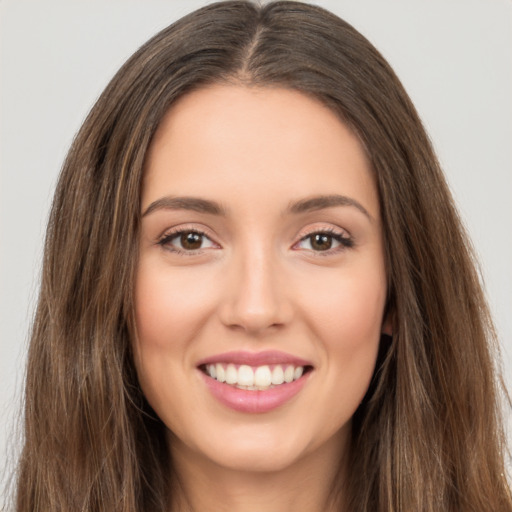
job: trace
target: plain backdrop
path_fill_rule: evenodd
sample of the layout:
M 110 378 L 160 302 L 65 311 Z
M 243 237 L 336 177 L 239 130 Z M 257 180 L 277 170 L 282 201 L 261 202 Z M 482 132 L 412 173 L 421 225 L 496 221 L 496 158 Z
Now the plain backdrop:
M 56 179 L 69 144 L 91 106 L 120 65 L 151 35 L 188 12 L 209 2 L 197 0 L 0 0 L 0 167 L 0 468 L 6 481 L 21 443 L 15 427 L 19 417 L 28 330 L 37 294 L 44 229 Z M 512 0 L 320 0 L 313 3 L 326 7 L 347 20 L 372 41 L 394 67 L 420 113 L 436 149 L 482 264 L 482 272 L 503 348 L 505 377 L 512 384 Z

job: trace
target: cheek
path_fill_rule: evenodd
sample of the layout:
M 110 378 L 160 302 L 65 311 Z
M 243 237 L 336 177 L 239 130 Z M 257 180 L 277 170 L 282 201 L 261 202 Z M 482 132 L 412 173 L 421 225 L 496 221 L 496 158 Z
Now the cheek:
M 186 294 L 181 293 L 182 287 L 161 266 L 148 259 L 140 262 L 135 285 L 135 311 L 136 335 L 134 341 L 135 364 L 140 385 L 149 403 L 161 416 L 162 404 L 170 404 L 168 395 L 170 386 L 176 390 L 182 384 L 181 373 L 184 367 L 187 341 L 190 337 L 190 328 L 196 321 L 195 309 L 191 307 Z
M 327 398 L 336 404 L 331 410 L 331 414 L 341 414 L 344 420 L 354 412 L 366 392 L 374 371 L 380 339 L 386 295 L 385 271 L 377 265 L 356 271 L 342 272 L 337 279 L 324 280 L 323 286 L 316 287 L 318 291 L 303 307 L 308 320 L 310 329 L 323 346 L 324 362 L 327 369 L 325 385 L 337 392 L 329 396 L 343 397 L 343 404 L 337 402 L 337 399 Z
M 211 273 L 192 266 L 188 269 L 181 268 L 177 272 L 163 261 L 161 256 L 146 255 L 140 259 L 135 285 L 134 297 L 136 332 L 133 343 L 135 365 L 142 390 L 149 403 L 167 425 L 171 426 L 177 413 L 187 409 L 187 404 L 181 402 L 191 394 L 186 380 L 190 377 L 190 370 L 195 368 L 195 361 L 198 355 L 194 351 L 194 343 L 211 315 L 216 287 L 216 282 Z
M 340 344 L 357 345 L 365 340 L 374 339 L 380 335 L 386 296 L 386 282 L 384 270 L 377 265 L 359 269 L 353 268 L 343 269 L 338 276 L 329 275 L 321 281 L 316 282 L 314 294 L 310 294 L 308 300 L 304 302 L 303 307 L 312 324 L 329 338 L 336 338 Z
M 189 272 L 174 273 L 160 264 L 149 261 L 140 265 L 137 277 L 135 291 L 135 308 L 139 350 L 158 350 L 179 352 L 182 346 L 186 344 L 200 324 L 209 306 L 201 277 L 196 270 L 194 275 L 188 276 Z

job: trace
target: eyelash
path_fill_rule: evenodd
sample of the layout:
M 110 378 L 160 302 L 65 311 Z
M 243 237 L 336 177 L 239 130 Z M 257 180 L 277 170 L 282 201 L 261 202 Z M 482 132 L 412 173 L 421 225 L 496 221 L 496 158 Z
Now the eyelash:
M 324 251 L 317 251 L 309 249 L 316 256 L 326 256 L 334 254 L 353 247 L 354 243 L 352 238 L 343 234 L 332 228 L 320 229 L 312 231 L 301 237 L 299 241 L 295 243 L 293 247 L 309 239 L 315 235 L 325 235 L 332 239 L 340 244 L 338 247 L 328 249 Z M 194 228 L 186 229 L 181 228 L 175 231 L 168 232 L 159 239 L 157 244 L 169 251 L 180 255 L 193 256 L 201 253 L 202 248 L 189 250 L 181 249 L 171 245 L 171 242 L 185 234 L 194 234 L 207 239 L 213 244 L 215 244 L 205 232 Z
M 322 257 L 327 256 L 341 252 L 354 246 L 354 239 L 332 228 L 327 228 L 325 229 L 317 229 L 312 231 L 301 237 L 299 241 L 294 245 L 294 247 L 305 240 L 310 239 L 315 235 L 325 235 L 332 239 L 340 244 L 339 246 L 334 248 L 330 248 L 324 251 L 318 251 L 310 250 L 314 255 Z
M 186 250 L 170 245 L 172 241 L 179 238 L 185 234 L 194 234 L 207 239 L 214 243 L 208 235 L 203 231 L 193 228 L 185 229 L 182 228 L 175 231 L 172 231 L 165 234 L 158 240 L 157 244 L 163 248 L 171 252 L 182 255 L 189 256 L 193 256 L 198 254 L 204 249 Z

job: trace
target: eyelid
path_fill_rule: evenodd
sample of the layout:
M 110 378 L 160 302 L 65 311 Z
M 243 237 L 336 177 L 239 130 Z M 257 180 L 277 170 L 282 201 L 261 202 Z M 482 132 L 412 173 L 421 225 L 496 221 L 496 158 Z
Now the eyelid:
M 201 254 L 213 248 L 217 249 L 223 247 L 216 241 L 216 237 L 210 234 L 210 230 L 204 226 L 199 227 L 195 224 L 183 224 L 166 229 L 156 240 L 155 244 L 170 252 L 191 256 Z M 327 256 L 353 247 L 354 241 L 352 237 L 346 229 L 338 227 L 321 225 L 314 225 L 307 228 L 300 233 L 291 248 L 294 250 L 300 250 L 298 245 L 313 235 L 318 234 L 326 234 L 334 239 L 339 245 L 336 247 L 324 250 L 304 249 L 317 256 Z M 189 250 L 170 245 L 170 241 L 184 233 L 195 233 L 209 240 L 214 247 L 208 247 Z
M 210 234 L 210 230 L 204 227 L 197 227 L 197 224 L 189 225 L 185 224 L 166 229 L 156 240 L 155 244 L 160 246 L 164 249 L 174 253 L 187 255 L 191 256 L 200 254 L 207 250 L 211 249 L 212 247 L 210 247 L 188 250 L 181 249 L 177 247 L 170 248 L 167 244 L 171 240 L 178 237 L 180 234 L 187 233 L 195 233 L 207 239 L 215 246 L 214 248 L 221 248 L 220 244 L 215 239 L 215 237 Z
M 323 224 L 319 223 L 315 223 L 314 225 L 311 225 L 301 230 L 297 236 L 298 241 L 302 240 L 313 234 L 322 233 L 326 233 L 334 236 L 334 235 L 348 239 L 351 239 L 352 237 L 348 230 L 337 226 Z
M 298 240 L 293 244 L 292 249 L 298 250 L 297 245 L 306 240 L 313 235 L 318 234 L 326 234 L 332 237 L 339 243 L 338 247 L 333 248 L 323 251 L 317 251 L 310 249 L 307 251 L 317 256 L 326 256 L 334 254 L 353 247 L 354 243 L 353 237 L 349 233 L 348 231 L 342 228 L 330 226 L 316 226 L 308 228 L 298 236 Z

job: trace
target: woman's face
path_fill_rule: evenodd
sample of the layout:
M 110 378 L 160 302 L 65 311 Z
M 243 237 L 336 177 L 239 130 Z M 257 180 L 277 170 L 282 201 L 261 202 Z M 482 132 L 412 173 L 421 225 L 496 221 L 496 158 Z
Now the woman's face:
M 168 428 L 172 455 L 237 470 L 273 471 L 285 468 L 308 457 L 340 456 L 350 431 L 351 418 L 367 390 L 374 369 L 383 320 L 386 292 L 386 279 L 378 198 L 369 166 L 359 141 L 334 113 L 315 100 L 300 93 L 285 89 L 216 85 L 190 93 L 175 103 L 162 122 L 149 149 L 142 195 L 142 231 L 135 294 L 136 325 L 135 364 L 145 397 Z

